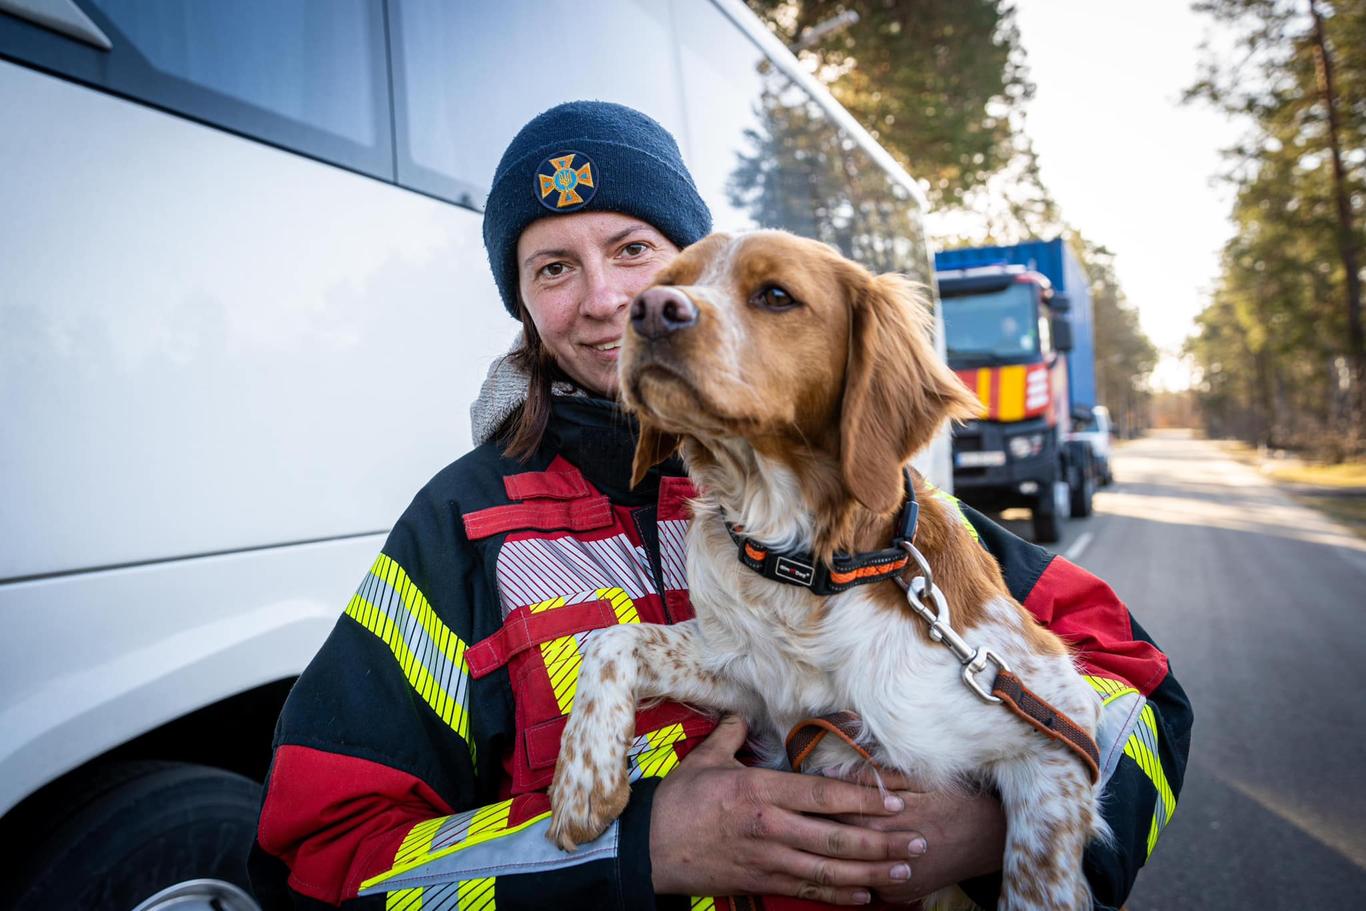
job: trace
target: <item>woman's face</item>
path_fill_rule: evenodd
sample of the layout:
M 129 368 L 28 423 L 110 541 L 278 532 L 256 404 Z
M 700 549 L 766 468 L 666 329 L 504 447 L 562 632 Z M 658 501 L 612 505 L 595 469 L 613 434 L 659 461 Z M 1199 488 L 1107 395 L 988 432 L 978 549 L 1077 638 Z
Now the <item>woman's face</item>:
M 651 284 L 656 274 L 678 254 L 679 249 L 652 226 L 635 217 L 609 212 L 589 212 L 538 219 L 521 234 L 517 248 L 519 292 L 544 343 L 559 367 L 582 387 L 605 397 L 616 397 L 618 389 L 617 360 L 631 300 Z

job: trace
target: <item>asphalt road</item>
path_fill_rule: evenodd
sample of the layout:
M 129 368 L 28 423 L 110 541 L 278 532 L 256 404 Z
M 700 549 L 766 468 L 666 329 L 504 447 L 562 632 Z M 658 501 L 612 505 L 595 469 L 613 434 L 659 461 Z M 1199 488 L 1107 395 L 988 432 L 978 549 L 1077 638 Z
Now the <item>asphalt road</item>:
M 1127 443 L 1114 456 L 1116 484 L 1097 494 L 1094 517 L 1069 522 L 1065 539 L 1054 548 L 1111 583 L 1167 654 L 1196 711 L 1192 753 L 1176 812 L 1130 897 L 1129 911 L 1180 909 L 1366 909 L 1366 544 L 1339 525 L 1288 498 L 1253 468 L 1225 456 L 1216 444 L 1174 432 Z M 1007 522 L 1018 533 L 1028 535 L 1028 522 Z

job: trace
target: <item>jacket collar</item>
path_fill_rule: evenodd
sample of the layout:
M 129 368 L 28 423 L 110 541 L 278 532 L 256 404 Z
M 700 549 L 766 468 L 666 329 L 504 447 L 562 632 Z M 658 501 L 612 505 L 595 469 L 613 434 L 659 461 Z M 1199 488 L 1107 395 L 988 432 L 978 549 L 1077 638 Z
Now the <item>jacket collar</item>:
M 552 401 L 552 413 L 542 447 L 543 452 L 560 454 L 578 468 L 592 485 L 615 503 L 628 506 L 654 505 L 657 501 L 660 479 L 667 476 L 679 476 L 685 473 L 680 459 L 672 458 L 653 468 L 635 489 L 629 487 L 636 440 L 639 432 L 637 422 L 614 401 L 583 395 L 579 396 L 555 396 Z
M 629 487 L 635 443 L 639 431 L 635 419 L 624 413 L 616 402 L 594 397 L 569 383 L 559 382 L 552 385 L 551 416 L 540 451 L 547 464 L 557 453 L 572 463 L 595 488 L 615 502 L 630 506 L 655 504 L 661 477 L 684 475 L 681 460 L 671 459 L 654 468 L 634 490 Z M 526 399 L 529 377 L 515 365 L 509 355 L 493 360 L 479 394 L 470 409 L 472 435 L 476 444 L 491 442 L 505 421 Z

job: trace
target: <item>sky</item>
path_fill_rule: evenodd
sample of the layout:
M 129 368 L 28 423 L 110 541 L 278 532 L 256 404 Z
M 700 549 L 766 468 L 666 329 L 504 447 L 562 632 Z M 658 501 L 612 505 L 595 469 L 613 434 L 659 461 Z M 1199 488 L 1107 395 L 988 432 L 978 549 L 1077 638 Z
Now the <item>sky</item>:
M 1241 128 L 1207 106 L 1179 104 L 1182 91 L 1196 80 L 1202 37 L 1212 29 L 1209 18 L 1191 12 L 1188 0 L 1015 0 L 1017 22 L 1036 94 L 1027 109 L 1026 129 L 1039 155 L 1042 178 L 1060 205 L 1064 218 L 1089 238 L 1115 252 L 1118 277 L 1130 303 L 1137 307 L 1143 329 L 1163 354 L 1152 381 L 1158 388 L 1183 389 L 1190 377 L 1177 355 L 1217 279 L 1219 250 L 1232 232 L 1230 191 L 1212 181 L 1222 170 L 1219 151 L 1235 142 Z

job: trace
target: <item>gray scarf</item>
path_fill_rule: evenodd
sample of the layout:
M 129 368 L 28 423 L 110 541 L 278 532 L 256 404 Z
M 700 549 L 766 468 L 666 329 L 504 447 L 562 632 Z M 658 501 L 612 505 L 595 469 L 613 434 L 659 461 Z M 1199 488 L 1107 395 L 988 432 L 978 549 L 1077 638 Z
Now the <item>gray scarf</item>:
M 480 445 L 492 439 L 503 424 L 526 400 L 530 377 L 515 364 L 511 355 L 521 343 L 517 342 L 512 351 L 495 359 L 490 366 L 477 398 L 470 407 L 471 428 L 475 445 Z M 552 386 L 552 395 L 585 396 L 584 392 L 569 382 L 554 382 Z

